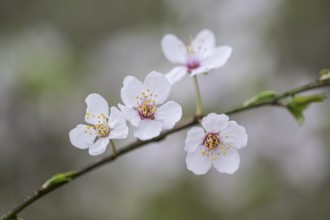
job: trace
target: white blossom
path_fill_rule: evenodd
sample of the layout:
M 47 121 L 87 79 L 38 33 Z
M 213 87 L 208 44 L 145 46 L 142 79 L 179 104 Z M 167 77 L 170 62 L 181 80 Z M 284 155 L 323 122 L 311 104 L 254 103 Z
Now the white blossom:
M 182 109 L 180 105 L 173 101 L 169 101 L 165 103 L 170 93 L 171 87 L 169 82 L 163 74 L 153 71 L 145 79 L 144 83 L 141 82 L 133 76 L 127 76 L 124 80 L 123 87 L 121 90 L 121 97 L 124 105 L 119 105 L 127 120 L 131 123 L 134 128 L 134 136 L 142 140 L 150 139 L 159 135 L 161 131 L 173 128 L 175 123 L 179 121 L 182 115 Z
M 164 54 L 168 60 L 174 64 L 177 64 L 178 66 L 172 69 L 166 76 L 172 85 L 183 78 L 187 74 L 192 75 L 190 76 L 206 73 L 213 69 L 219 68 L 226 64 L 227 61 L 231 55 L 232 48 L 228 46 L 222 46 L 216 47 L 214 34 L 209 30 L 205 29 L 205 30 L 200 31 L 194 39 L 191 39 L 190 44 L 187 46 L 176 36 L 172 34 L 168 34 L 164 36 L 161 42 L 162 49 Z
M 109 107 L 107 102 L 101 95 L 97 94 L 90 94 L 85 100 L 87 104 L 87 108 L 85 116 L 85 120 L 89 125 L 80 124 L 70 131 L 69 135 L 71 143 L 76 147 L 80 149 L 89 149 L 89 155 L 95 156 L 101 154 L 105 151 L 110 139 L 123 139 L 127 137 L 128 133 L 128 128 L 123 113 L 119 111 L 116 107 L 112 107 L 109 115 Z
M 189 130 L 185 142 L 185 149 L 188 153 L 186 159 L 187 169 L 198 175 L 206 174 L 212 165 L 221 173 L 233 174 L 239 167 L 240 162 L 240 158 L 237 150 L 246 146 L 248 137 L 246 133 L 245 128 L 239 125 L 234 121 L 229 121 L 228 115 L 212 113 L 202 119 L 202 127 L 194 127 Z

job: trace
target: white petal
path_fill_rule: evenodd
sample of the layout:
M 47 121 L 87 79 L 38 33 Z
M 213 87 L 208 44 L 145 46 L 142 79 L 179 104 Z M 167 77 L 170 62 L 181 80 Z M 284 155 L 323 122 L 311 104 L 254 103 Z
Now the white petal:
M 115 107 L 111 107 L 111 110 L 108 125 L 109 123 L 110 128 L 113 128 L 117 126 L 118 125 L 125 124 L 125 121 L 124 114 Z
M 109 125 L 112 130 L 111 131 L 110 135 L 110 139 L 122 139 L 127 137 L 128 133 L 128 127 L 127 127 L 125 118 L 123 113 L 119 111 L 116 107 L 112 107 L 111 110 L 109 121 Z
M 161 42 L 161 46 L 164 54 L 167 59 L 171 62 L 175 64 L 184 64 L 186 60 L 186 47 L 184 43 L 174 35 L 170 34 L 168 34 L 164 36 Z
M 235 148 L 239 149 L 246 146 L 247 144 L 248 137 L 246 131 L 244 127 L 239 125 L 234 121 L 230 121 L 228 124 L 228 126 L 221 131 L 220 136 L 221 140 L 226 143 Z
M 164 74 L 155 71 L 151 71 L 153 72 L 149 73 L 144 82 L 146 89 L 150 89 L 153 94 L 153 95 L 157 95 L 156 100 L 156 104 L 161 104 L 165 102 L 170 94 L 171 86 L 168 80 L 165 76 Z
M 229 117 L 228 116 L 224 114 L 219 114 L 211 113 L 202 119 L 202 125 L 205 129 L 206 131 L 216 133 L 220 132 L 221 130 L 225 128 L 228 124 Z
M 97 140 L 94 145 L 90 146 L 89 150 L 89 154 L 93 156 L 94 156 L 104 153 L 109 142 L 109 139 L 107 138 L 101 138 Z
M 97 124 L 99 119 L 98 120 L 99 115 L 102 119 L 101 114 L 104 114 L 107 118 L 109 115 L 109 107 L 107 101 L 100 95 L 95 93 L 93 94 L 88 95 L 85 101 L 87 105 L 86 113 L 85 117 L 85 121 L 88 123 L 93 124 Z
M 221 67 L 226 64 L 226 63 L 230 57 L 232 52 L 232 48 L 228 46 L 221 46 L 216 48 L 215 48 L 209 56 L 205 59 L 201 61 L 201 66 L 204 66 L 208 68 L 209 70 L 214 69 Z
M 202 156 L 201 149 L 201 147 L 200 147 L 194 152 L 188 152 L 187 154 L 186 161 L 187 169 L 193 172 L 194 174 L 199 175 L 205 174 L 211 168 L 212 162 L 213 161 L 210 161 L 208 157 L 204 156 Z
M 194 39 L 192 43 L 192 46 L 194 50 L 198 54 L 200 59 L 203 59 L 209 56 L 212 52 L 215 46 L 215 38 L 213 32 L 209 30 L 206 29 L 199 32 Z
M 185 140 L 185 151 L 189 152 L 193 152 L 196 151 L 197 147 L 201 145 L 202 144 L 205 137 L 205 132 L 203 128 L 199 127 L 193 127 L 187 132 L 187 136 Z
M 180 66 L 173 68 L 171 71 L 166 74 L 165 75 L 168 80 L 170 83 L 172 85 L 181 80 L 187 73 L 187 68 L 184 66 Z
M 93 145 L 96 138 L 96 131 L 91 127 L 90 126 L 88 130 L 87 127 L 87 125 L 80 124 L 70 131 L 69 135 L 71 144 L 76 147 L 80 149 L 86 149 L 92 145 Z
M 117 127 L 111 131 L 109 138 L 112 139 L 123 139 L 127 138 L 129 130 L 127 126 L 125 125 L 121 125 L 123 126 Z
M 224 156 L 222 155 L 217 158 L 213 163 L 214 167 L 221 173 L 233 174 L 239 167 L 240 163 L 240 158 L 238 153 L 235 149 L 235 152 L 232 153 Z
M 160 122 L 148 119 L 144 119 L 146 120 L 142 120 L 137 128 L 135 128 L 134 132 L 134 136 L 140 139 L 141 140 L 146 140 L 159 136 L 159 135 L 161 131 L 162 125 Z
M 118 104 L 120 105 L 118 105 L 121 110 L 123 113 L 126 119 L 127 120 L 135 127 L 137 127 L 141 121 L 140 115 L 139 115 L 138 111 L 133 108 L 124 106 L 125 105 Z
M 160 121 L 162 124 L 162 129 L 167 130 L 173 128 L 177 122 L 181 119 L 182 114 L 182 110 L 181 106 L 177 103 L 173 101 L 168 101 L 163 105 L 160 107 L 159 107 L 155 113 L 155 120 Z
M 140 95 L 144 88 L 144 86 L 139 80 L 132 76 L 128 76 L 126 77 L 125 78 L 123 84 L 124 85 L 121 90 L 121 98 L 124 104 L 128 107 L 135 107 L 137 106 L 137 102 L 136 97 Z

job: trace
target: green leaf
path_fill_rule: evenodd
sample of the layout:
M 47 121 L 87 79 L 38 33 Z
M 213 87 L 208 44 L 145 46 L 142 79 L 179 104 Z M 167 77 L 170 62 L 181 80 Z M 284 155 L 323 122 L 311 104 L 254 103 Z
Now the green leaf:
M 319 80 L 323 82 L 329 80 L 330 80 L 330 69 L 322 69 L 320 72 L 320 76 Z
M 289 111 L 294 117 L 299 125 L 299 126 L 303 125 L 303 124 L 305 120 L 303 113 L 303 110 L 299 108 L 294 105 L 288 105 L 287 107 Z
M 260 103 L 274 100 L 277 96 L 277 93 L 273 91 L 269 90 L 265 90 L 267 91 L 263 91 L 257 94 L 253 97 L 247 100 L 243 103 L 244 106 L 248 106 L 254 104 L 256 104 Z
M 324 101 L 326 99 L 326 95 L 324 94 L 315 94 L 317 95 L 303 96 L 295 96 L 287 101 L 286 105 L 288 110 L 294 117 L 300 126 L 304 123 L 305 119 L 304 118 L 303 112 L 308 108 L 310 104 Z
M 76 174 L 76 171 L 69 171 L 71 172 L 61 173 L 55 175 L 44 183 L 42 186 L 44 189 L 57 185 L 71 181 L 73 176 Z
M 330 69 L 322 69 L 320 72 L 321 77 L 322 75 L 326 75 L 330 73 Z

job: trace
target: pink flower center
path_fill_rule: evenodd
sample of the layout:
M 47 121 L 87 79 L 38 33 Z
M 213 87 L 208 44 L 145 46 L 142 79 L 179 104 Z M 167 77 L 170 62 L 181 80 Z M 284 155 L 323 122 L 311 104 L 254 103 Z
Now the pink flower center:
M 187 64 L 186 62 L 186 66 L 188 70 L 188 72 L 192 72 L 191 71 L 198 68 L 199 66 L 200 68 L 200 62 L 196 59 L 188 59 Z
M 140 98 L 139 96 L 135 97 L 137 98 L 137 106 L 138 104 L 137 110 L 141 119 L 143 120 L 146 119 L 154 119 L 154 115 L 157 110 L 156 104 L 156 100 L 155 100 L 157 96 L 156 94 L 152 94 L 148 88 L 145 92 L 142 92 Z
M 104 138 L 107 137 L 110 133 L 111 132 L 111 128 L 109 127 L 108 122 L 100 122 L 99 124 L 95 125 L 95 128 L 98 134 L 99 139 L 100 138 Z
M 213 150 L 220 146 L 221 141 L 220 140 L 220 136 L 218 134 L 212 133 L 208 133 L 205 137 L 203 143 L 203 144 L 206 148 L 208 150 Z

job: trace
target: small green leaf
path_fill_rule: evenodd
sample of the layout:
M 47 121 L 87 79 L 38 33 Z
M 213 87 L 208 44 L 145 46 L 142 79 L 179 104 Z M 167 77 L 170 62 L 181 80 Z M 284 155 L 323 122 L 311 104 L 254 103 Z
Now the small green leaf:
M 330 69 L 322 69 L 320 72 L 321 77 L 323 75 L 328 75 L 330 73 Z
M 257 104 L 263 102 L 271 101 L 275 99 L 277 97 L 277 93 L 273 91 L 269 90 L 265 90 L 267 91 L 263 91 L 257 94 L 253 97 L 249 99 L 243 103 L 244 106 L 248 106 L 253 104 Z
M 45 182 L 42 186 L 44 189 L 47 188 L 57 185 L 67 182 L 71 181 L 73 176 L 77 173 L 74 171 L 69 171 L 71 172 L 62 173 L 54 175 L 54 176 Z
M 304 116 L 303 114 L 304 110 L 308 108 L 310 104 L 324 101 L 326 99 L 326 95 L 324 94 L 315 94 L 317 95 L 303 96 L 295 96 L 287 101 L 286 105 L 289 112 L 293 115 L 300 126 L 304 123 Z
M 299 125 L 299 126 L 303 125 L 304 121 L 305 121 L 303 113 L 303 110 L 298 107 L 297 107 L 294 105 L 288 105 L 287 107 L 289 111 L 294 117 Z
M 330 69 L 322 69 L 320 72 L 320 76 L 319 80 L 322 82 L 329 80 L 330 80 Z

